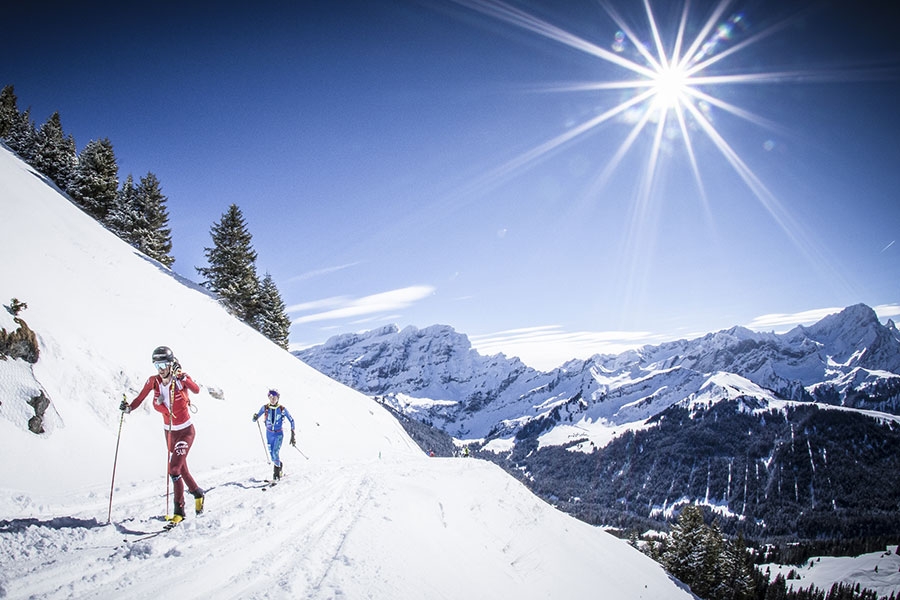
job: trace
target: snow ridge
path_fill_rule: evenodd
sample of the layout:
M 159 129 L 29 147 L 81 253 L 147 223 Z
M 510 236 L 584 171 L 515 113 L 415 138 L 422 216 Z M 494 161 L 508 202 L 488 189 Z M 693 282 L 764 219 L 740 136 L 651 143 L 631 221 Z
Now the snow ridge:
M 835 403 L 853 407 L 850 399 L 865 397 L 866 405 L 859 407 L 896 413 L 897 396 L 880 390 L 900 390 L 900 337 L 892 322 L 882 326 L 872 308 L 858 303 L 809 327 L 798 327 L 784 334 L 758 333 L 739 326 L 693 339 L 675 341 L 613 355 L 596 355 L 588 360 L 573 360 L 549 372 L 538 372 L 516 359 L 500 355 L 484 357 L 472 349 L 467 337 L 444 325 L 421 329 L 388 327 L 362 334 L 334 337 L 324 345 L 295 353 L 306 363 L 363 393 L 383 397 L 396 408 L 437 426 L 459 438 L 510 437 L 533 420 L 546 418 L 552 411 L 576 399 L 582 400 L 576 415 L 570 411 L 566 419 L 588 429 L 600 422 L 610 427 L 643 421 L 682 401 L 694 402 L 700 394 L 708 401 L 730 398 L 728 387 L 706 388 L 713 377 L 729 374 L 744 381 L 739 385 L 762 406 L 773 399 Z M 398 395 L 422 400 L 410 411 L 411 402 L 395 400 Z

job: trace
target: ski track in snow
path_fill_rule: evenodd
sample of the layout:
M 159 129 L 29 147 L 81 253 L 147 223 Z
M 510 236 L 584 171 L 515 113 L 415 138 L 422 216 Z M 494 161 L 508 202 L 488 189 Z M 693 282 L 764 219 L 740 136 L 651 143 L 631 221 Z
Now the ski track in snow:
M 20 519 L 0 522 L 0 559 L 4 566 L 0 581 L 0 597 L 59 598 L 105 598 L 124 595 L 130 598 L 157 598 L 168 582 L 190 582 L 197 569 L 224 566 L 218 578 L 198 578 L 191 590 L 196 598 L 341 598 L 340 586 L 328 580 L 333 562 L 340 561 L 342 544 L 371 496 L 373 482 L 364 465 L 344 465 L 336 475 L 333 465 L 324 467 L 326 474 L 311 471 L 290 473 L 274 489 L 263 492 L 255 476 L 260 468 L 245 467 L 218 474 L 226 480 L 208 489 L 204 513 L 195 517 L 187 495 L 187 519 L 171 531 L 137 542 L 144 532 L 155 532 L 163 527 L 161 495 L 147 483 L 145 493 L 126 505 L 113 502 L 113 524 L 107 525 L 93 513 L 53 519 Z M 245 567 L 233 573 L 235 563 Z M 248 536 L 247 528 L 256 530 Z

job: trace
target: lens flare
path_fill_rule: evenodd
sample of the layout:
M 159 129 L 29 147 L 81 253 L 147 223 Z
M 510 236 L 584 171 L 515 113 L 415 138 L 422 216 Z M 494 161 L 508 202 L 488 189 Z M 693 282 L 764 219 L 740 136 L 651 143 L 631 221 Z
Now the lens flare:
M 721 0 L 698 22 L 690 12 L 690 0 L 685 0 L 673 31 L 660 31 L 650 0 L 642 0 L 647 26 L 640 36 L 607 0 L 597 0 L 616 26 L 604 47 L 582 38 L 500 0 L 452 0 L 457 4 L 589 55 L 620 70 L 618 78 L 554 87 L 552 91 L 587 93 L 620 89 L 619 103 L 602 109 L 598 114 L 514 158 L 470 183 L 464 193 L 481 193 L 604 125 L 623 122 L 631 128 L 611 155 L 584 199 L 589 203 L 610 180 L 646 130 L 650 145 L 635 190 L 627 246 L 624 250 L 626 276 L 633 279 L 626 297 L 640 286 L 641 270 L 647 268 L 647 257 L 653 245 L 652 233 L 646 231 L 659 217 L 652 202 L 663 202 L 655 181 L 662 171 L 659 162 L 681 148 L 689 166 L 709 228 L 715 230 L 703 177 L 703 166 L 695 148 L 701 138 L 711 145 L 740 178 L 775 223 L 814 267 L 827 271 L 829 276 L 841 279 L 798 222 L 747 164 L 716 126 L 717 110 L 777 133 L 786 133 L 779 125 L 717 96 L 722 86 L 862 80 L 897 76 L 877 68 L 806 71 L 780 71 L 736 73 L 732 65 L 728 74 L 716 73 L 713 67 L 769 38 L 803 15 L 798 14 L 755 31 L 745 13 L 728 10 L 732 0 Z M 686 39 L 687 30 L 698 31 L 691 39 Z M 764 149 L 771 150 L 775 144 L 767 142 Z

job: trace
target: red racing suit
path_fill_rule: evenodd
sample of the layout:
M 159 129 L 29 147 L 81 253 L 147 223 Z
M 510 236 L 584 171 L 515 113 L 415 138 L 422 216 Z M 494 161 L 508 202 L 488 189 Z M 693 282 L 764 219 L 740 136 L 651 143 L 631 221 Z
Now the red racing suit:
M 176 505 L 182 507 L 183 514 L 185 483 L 190 492 L 196 496 L 202 492 L 191 475 L 187 465 L 187 455 L 193 442 L 195 431 L 190 419 L 189 407 L 190 403 L 189 392 L 199 393 L 199 387 L 187 374 L 182 372 L 171 382 L 167 385 L 163 383 L 163 379 L 158 375 L 151 376 L 130 406 L 131 410 L 138 408 L 152 390 L 153 394 L 153 408 L 162 414 L 163 418 L 169 456 L 168 473 L 174 484 L 174 500 Z
M 147 381 L 139 394 L 130 406 L 132 411 L 140 406 L 151 390 L 153 390 L 153 408 L 163 415 L 165 429 L 175 431 L 187 428 L 191 425 L 189 407 L 190 401 L 188 391 L 199 394 L 200 388 L 185 372 L 174 380 L 174 390 L 172 385 L 164 385 L 162 378 L 158 375 L 151 376 Z M 169 397 L 174 392 L 174 400 Z

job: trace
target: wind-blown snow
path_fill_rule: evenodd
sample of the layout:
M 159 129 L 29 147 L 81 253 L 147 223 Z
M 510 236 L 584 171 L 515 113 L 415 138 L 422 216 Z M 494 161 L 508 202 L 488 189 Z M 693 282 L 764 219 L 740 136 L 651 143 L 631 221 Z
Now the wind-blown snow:
M 654 562 L 622 541 L 552 509 L 492 464 L 469 459 L 427 459 L 397 423 L 379 404 L 325 377 L 229 316 L 215 301 L 117 239 L 74 206 L 4 147 L 0 147 L 0 206 L 3 254 L 0 264 L 0 301 L 15 297 L 29 305 L 19 316 L 38 334 L 41 356 L 34 368 L 20 360 L 0 361 L 0 598 L 74 598 L 322 598 L 566 598 L 651 599 L 692 597 Z M 207 510 L 167 533 L 138 542 L 141 532 L 158 531 L 166 506 L 165 454 L 161 418 L 146 404 L 122 420 L 117 407 L 124 394 L 131 400 L 151 372 L 150 350 L 162 344 L 171 346 L 184 367 L 202 387 L 194 399 L 197 435 L 189 460 L 194 477 L 207 491 Z M 299 447 L 309 459 L 287 446 L 282 450 L 287 477 L 272 490 L 255 489 L 270 471 L 257 427 L 249 419 L 274 386 L 297 420 Z M 27 399 L 42 391 L 52 400 L 41 435 L 27 431 Z M 114 451 L 122 423 L 110 525 L 107 520 Z M 0 323 L 8 332 L 17 325 L 6 315 Z

